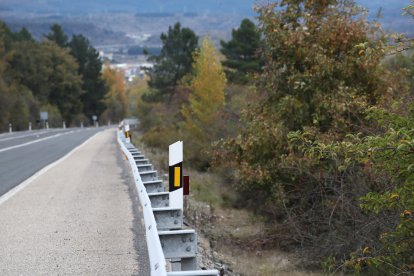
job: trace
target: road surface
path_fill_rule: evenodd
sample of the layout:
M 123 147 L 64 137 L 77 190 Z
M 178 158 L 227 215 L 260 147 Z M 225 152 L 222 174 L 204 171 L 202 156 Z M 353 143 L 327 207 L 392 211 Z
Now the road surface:
M 0 275 L 149 275 L 148 260 L 145 239 L 145 232 L 130 171 L 117 146 L 114 129 L 100 132 L 66 158 L 39 176 L 23 189 L 0 204 Z M 74 133 L 73 137 L 82 137 L 89 136 L 95 131 Z M 47 145 L 52 148 L 56 142 L 52 137 Z M 69 138 L 71 134 L 65 134 L 61 139 Z M 12 150 L 0 152 L 1 155 Z M 31 147 L 27 146 L 26 154 Z M 34 147 L 33 152 L 40 149 Z
M 102 130 L 101 128 L 76 128 L 74 129 L 57 129 L 43 130 L 28 132 L 16 132 L 9 134 L 4 134 L 0 135 L 0 196 L 7 192 L 42 168 L 63 156 L 96 133 Z

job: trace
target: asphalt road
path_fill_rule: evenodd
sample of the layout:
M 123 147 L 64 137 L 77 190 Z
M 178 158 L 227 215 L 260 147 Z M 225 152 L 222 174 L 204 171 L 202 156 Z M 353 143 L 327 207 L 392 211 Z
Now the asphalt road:
M 105 128 L 73 128 L 71 129 L 59 129 L 39 130 L 28 132 L 16 132 L 0 135 L 0 197 L 4 194 L 38 171 L 42 168 L 60 158 L 98 132 Z
M 0 155 L 9 153 L 14 162 L 20 158 L 29 159 L 23 169 L 34 166 L 37 160 L 47 162 L 40 153 L 57 150 L 63 152 L 62 147 L 67 150 L 80 143 L 97 132 L 99 133 L 74 151 L 62 161 L 37 176 L 31 183 L 8 199 L 0 203 L 0 275 L 149 275 L 149 265 L 142 214 L 128 163 L 124 160 L 116 142 L 115 129 L 108 129 L 100 132 L 96 128 L 69 133 L 26 146 L 1 152 Z M 10 176 L 19 175 L 17 171 L 10 174 Z M 62 145 L 62 141 L 71 145 Z M 14 170 L 10 165 L 9 170 Z M 52 154 L 53 158 L 58 155 Z M 2 173 L 8 171 L 3 169 Z

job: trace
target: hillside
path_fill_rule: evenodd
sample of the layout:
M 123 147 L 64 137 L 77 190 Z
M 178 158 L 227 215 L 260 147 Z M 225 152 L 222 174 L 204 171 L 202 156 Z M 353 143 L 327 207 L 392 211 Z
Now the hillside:
M 254 6 L 264 2 L 252 0 L 212 0 L 206 1 L 172 0 L 168 1 L 160 0 L 153 1 L 131 0 L 113 1 L 115 0 L 87 1 L 75 0 L 70 2 L 61 0 L 2 0 L 0 4 L 0 18 L 8 23 L 14 31 L 24 26 L 28 28 L 38 40 L 47 32 L 50 25 L 54 23 L 60 23 L 69 35 L 76 33 L 82 33 L 89 37 L 94 45 L 108 45 L 115 44 L 120 45 L 149 44 L 171 25 L 178 21 L 194 30 L 201 36 L 208 34 L 216 41 L 223 39 L 228 39 L 232 28 L 237 27 L 242 19 L 246 17 L 255 18 Z M 411 34 L 411 18 L 401 16 L 403 7 L 407 5 L 407 1 L 403 0 L 372 1 L 364 0 L 358 0 L 357 3 L 369 10 L 369 16 L 372 20 L 381 8 L 381 16 L 380 21 L 387 30 Z M 150 41 L 146 42 L 142 40 L 143 35 L 153 37 Z

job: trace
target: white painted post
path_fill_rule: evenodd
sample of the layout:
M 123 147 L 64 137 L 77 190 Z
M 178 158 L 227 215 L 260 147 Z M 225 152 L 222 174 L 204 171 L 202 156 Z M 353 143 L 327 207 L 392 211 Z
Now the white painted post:
M 9 133 L 12 133 L 12 125 L 13 124 L 9 123 Z
M 130 128 L 128 124 L 125 124 L 124 127 L 124 133 L 126 137 L 126 142 L 129 143 L 130 143 L 130 138 L 129 131 L 130 133 Z
M 46 129 L 49 129 L 49 125 L 47 121 L 46 124 Z
M 64 120 L 63 123 L 63 129 L 66 129 L 66 124 Z
M 29 122 L 29 131 L 32 131 L 32 124 L 33 123 Z
M 80 127 L 83 128 L 84 127 L 83 122 L 81 122 Z
M 170 179 L 170 186 L 169 203 L 169 207 L 176 208 L 183 210 L 183 185 L 181 176 L 183 175 L 182 171 L 183 153 L 183 141 L 179 141 L 169 146 L 169 163 L 170 171 L 173 166 L 174 171 L 177 166 L 182 165 L 178 176 L 175 175 L 174 177 L 179 177 L 180 188 L 171 190 L 171 184 L 172 182 L 174 187 L 176 179 Z

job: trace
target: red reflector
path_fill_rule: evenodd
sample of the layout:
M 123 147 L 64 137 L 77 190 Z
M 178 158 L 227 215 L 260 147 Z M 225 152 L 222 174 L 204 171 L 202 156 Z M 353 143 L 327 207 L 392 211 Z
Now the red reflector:
M 189 195 L 189 176 L 184 176 L 183 179 L 183 194 L 185 195 Z

